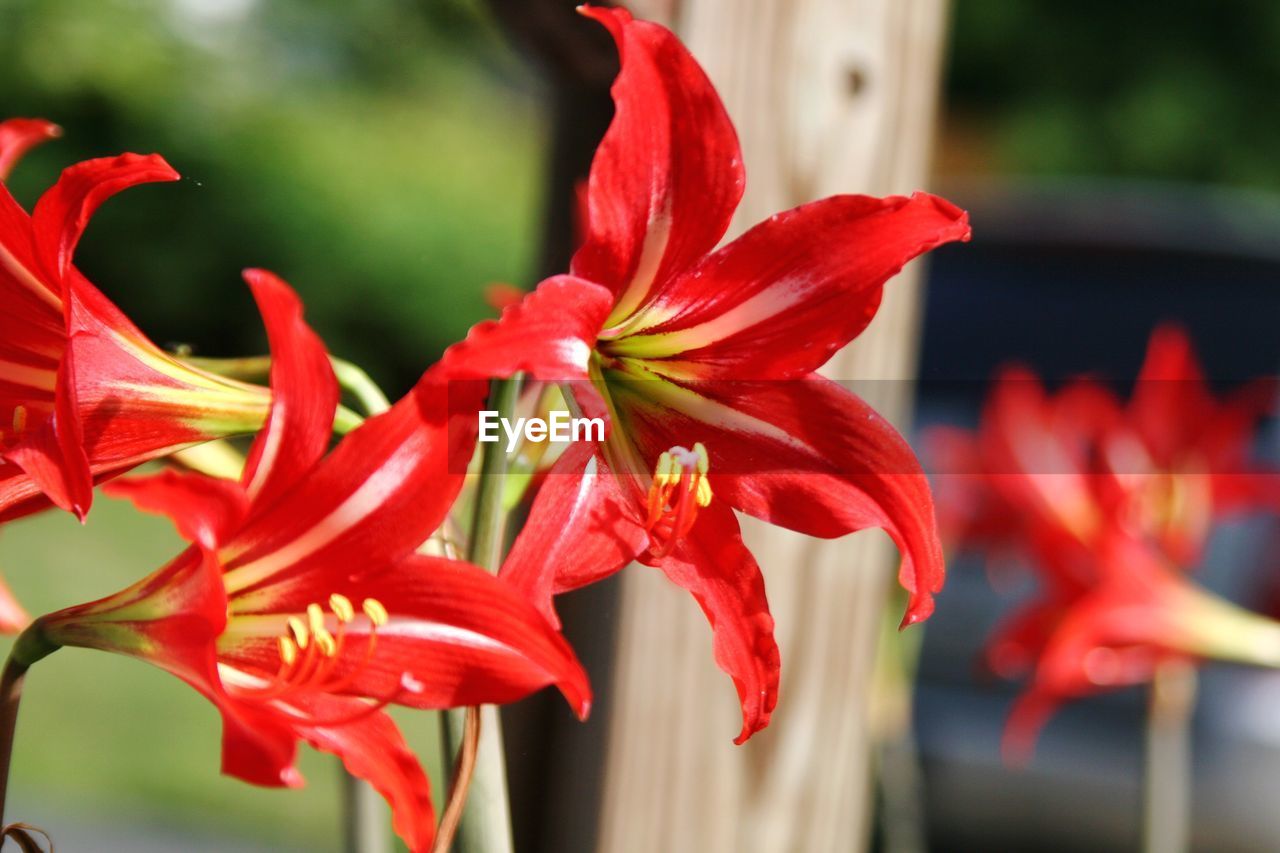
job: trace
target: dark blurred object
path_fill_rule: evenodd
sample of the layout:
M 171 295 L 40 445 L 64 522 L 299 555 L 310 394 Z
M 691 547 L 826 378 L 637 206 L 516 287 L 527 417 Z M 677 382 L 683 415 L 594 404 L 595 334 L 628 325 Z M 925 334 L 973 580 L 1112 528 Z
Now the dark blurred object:
M 550 86 L 550 110 L 552 133 L 547 160 L 547 178 L 539 272 L 542 277 L 567 272 L 578 229 L 577 187 L 585 180 L 596 148 L 614 114 L 609 88 L 620 67 L 615 46 L 603 26 L 576 13 L 577 0 L 489 0 L 489 5 L 515 44 L 547 75 Z
M 1273 235 L 1280 232 L 1280 199 L 1225 191 L 1062 182 L 970 190 L 948 187 L 946 193 L 971 211 L 976 239 L 962 251 L 941 250 L 932 257 L 918 425 L 974 423 L 992 371 L 1008 361 L 1020 361 L 1053 380 L 1084 372 L 1111 378 L 1125 388 L 1136 376 L 1150 332 L 1160 321 L 1175 320 L 1188 330 L 1213 382 L 1226 387 L 1253 376 L 1274 374 L 1280 359 L 1280 339 L 1271 331 L 1280 312 L 1280 256 Z M 1047 727 L 1029 769 L 1011 772 L 1000 763 L 999 739 L 1016 685 L 976 677 L 979 649 L 1000 615 L 1028 590 L 1011 581 L 1001 595 L 993 591 L 979 560 L 957 560 L 925 637 L 918 689 L 917 732 L 925 765 L 931 850 L 1072 851 L 1132 850 L 1138 843 L 1143 700 L 1138 690 L 1071 704 Z M 1280 674 L 1213 665 L 1206 669 L 1195 734 L 1194 838 L 1197 850 L 1271 851 L 1280 835 L 1280 815 L 1271 804 L 1274 778 L 1280 773 L 1280 719 L 1273 714 Z M 1226 597 L 1258 610 L 1261 582 L 1277 571 L 1269 518 L 1221 527 L 1196 578 Z M 1275 458 L 1273 437 L 1265 455 Z

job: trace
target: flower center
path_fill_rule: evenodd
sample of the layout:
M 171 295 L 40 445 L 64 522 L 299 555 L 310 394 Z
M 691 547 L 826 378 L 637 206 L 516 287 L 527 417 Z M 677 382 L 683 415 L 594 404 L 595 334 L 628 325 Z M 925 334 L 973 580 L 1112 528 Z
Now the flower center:
M 713 496 L 708 478 L 709 460 L 704 444 L 696 443 L 691 450 L 678 445 L 661 454 L 657 463 L 648 498 L 648 512 L 645 526 L 651 538 L 650 552 L 654 558 L 662 558 L 670 554 L 679 539 L 687 534 L 695 522 L 698 509 L 709 505 Z
M 390 620 L 386 609 L 377 599 L 364 599 L 359 615 L 349 598 L 335 593 L 329 597 L 329 613 L 317 603 L 309 604 L 304 615 L 288 617 L 286 631 L 277 638 L 280 663 L 276 674 L 262 685 L 238 690 L 236 694 L 252 700 L 281 702 L 287 706 L 294 700 L 322 694 L 332 695 L 345 693 L 352 688 L 373 662 L 377 646 L 377 631 Z M 356 721 L 378 711 L 409 693 L 421 692 L 422 686 L 407 672 L 402 674 L 394 690 L 387 695 L 375 698 L 360 711 L 336 719 L 322 719 L 290 708 L 287 713 L 298 722 L 310 726 L 332 727 Z M 357 652 L 348 648 L 353 626 L 361 617 L 368 622 L 363 649 Z M 349 662 L 353 654 L 357 658 L 353 666 Z

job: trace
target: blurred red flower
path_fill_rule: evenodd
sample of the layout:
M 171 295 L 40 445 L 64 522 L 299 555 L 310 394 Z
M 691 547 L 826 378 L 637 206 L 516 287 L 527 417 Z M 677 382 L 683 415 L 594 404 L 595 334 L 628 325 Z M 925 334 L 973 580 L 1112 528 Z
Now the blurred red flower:
M 986 647 L 985 661 L 996 673 L 1013 678 L 1033 670 L 1032 682 L 1011 716 L 1006 745 L 1011 755 L 1026 755 L 1040 727 L 1060 701 L 1114 686 L 1147 682 L 1162 659 L 1169 656 L 1213 657 L 1270 664 L 1280 656 L 1280 627 L 1200 590 L 1184 576 L 1198 561 L 1214 522 L 1232 513 L 1280 506 L 1280 473 L 1251 459 L 1255 429 L 1274 399 L 1270 383 L 1252 383 L 1221 401 L 1211 393 L 1184 334 L 1171 326 L 1155 330 L 1132 396 L 1126 403 L 1098 381 L 1080 378 L 1051 395 L 1029 371 L 1009 368 L 996 379 L 976 434 L 948 427 L 931 431 L 927 440 L 937 476 L 940 521 L 946 542 L 1028 560 L 1041 583 L 1037 596 L 1000 625 Z

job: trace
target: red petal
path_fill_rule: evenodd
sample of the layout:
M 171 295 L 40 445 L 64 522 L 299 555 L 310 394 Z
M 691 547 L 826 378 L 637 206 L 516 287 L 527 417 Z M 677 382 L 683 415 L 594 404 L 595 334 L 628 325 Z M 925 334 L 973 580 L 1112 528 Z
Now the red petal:
M 484 387 L 474 382 L 447 383 L 439 366 L 429 370 L 413 391 L 384 414 L 372 418 L 345 438 L 311 475 L 279 501 L 252 516 L 243 530 L 221 550 L 227 569 L 228 588 L 234 590 L 282 582 L 292 573 L 314 571 L 323 564 L 350 570 L 356 567 L 390 565 L 410 554 L 439 527 L 459 491 L 474 447 L 476 413 L 484 399 Z
M 597 151 L 589 177 L 587 239 L 573 259 L 571 272 L 611 288 L 620 303 L 614 318 L 623 320 L 668 278 L 681 272 L 715 247 L 726 231 L 745 184 L 737 135 L 719 98 L 702 69 L 674 35 L 656 24 L 635 20 L 623 9 L 583 7 L 583 13 L 607 26 L 618 45 L 622 69 L 612 89 L 616 110 L 614 119 Z
M 58 181 L 37 203 L 32 218 L 36 252 L 46 272 L 55 279 L 60 279 L 70 268 L 75 247 L 94 212 L 106 200 L 120 191 L 142 183 L 179 180 L 179 175 L 158 155 L 141 156 L 133 154 L 125 154 L 115 158 L 104 158 L 81 162 L 66 169 Z
M 406 673 L 418 683 L 418 692 L 403 692 L 396 702 L 417 707 L 439 708 L 512 702 L 546 686 L 556 685 L 579 716 L 586 717 L 592 699 L 587 678 L 569 645 L 515 589 L 479 568 L 460 561 L 415 555 L 396 565 L 379 568 L 375 564 L 316 567 L 261 592 L 232 597 L 233 616 L 261 613 L 297 614 L 313 602 L 324 604 L 332 593 L 341 593 L 359 606 L 366 598 L 380 601 L 390 614 L 390 622 L 376 631 L 375 656 L 365 661 L 369 622 L 360 618 L 346 626 L 345 656 L 337 674 L 359 673 L 347 693 L 374 697 L 395 695 Z M 225 650 L 224 658 L 258 670 L 275 671 L 279 660 L 275 636 L 255 636 Z
M 670 556 L 656 563 L 672 582 L 693 594 L 709 620 L 714 634 L 714 653 L 717 664 L 733 679 L 742 706 L 744 727 L 734 742 L 740 744 L 767 725 L 777 701 L 781 661 L 773 633 L 774 621 L 770 614 L 760 569 L 742 540 L 737 520 L 727 505 L 715 501 L 700 511 L 695 526 Z
M 0 123 L 0 181 L 6 180 L 12 169 L 27 151 L 40 144 L 61 135 L 61 129 L 56 125 L 44 120 L 36 119 L 10 119 Z
M 967 214 L 942 199 L 923 193 L 909 197 L 836 196 L 771 217 L 663 287 L 628 335 L 615 345 L 619 355 L 633 352 L 648 357 L 674 357 L 698 378 L 793 378 L 814 371 L 865 328 L 878 309 L 884 284 L 913 258 L 940 245 L 969 237 Z
M 262 270 L 246 270 L 245 278 L 253 292 L 267 329 L 272 355 L 271 377 L 272 399 L 270 414 L 265 427 L 255 440 L 248 457 L 243 478 L 249 496 L 257 506 L 265 506 L 295 484 L 320 461 L 328 448 L 332 433 L 333 415 L 339 400 L 338 384 L 323 343 L 304 321 L 302 303 L 289 285 L 270 273 Z
M 216 479 L 200 474 L 167 470 L 153 476 L 129 478 L 108 483 L 103 492 L 112 497 L 129 500 L 140 510 L 167 516 L 173 520 L 179 532 L 184 538 L 209 550 L 216 550 L 242 523 L 248 511 L 249 502 L 241 485 L 233 481 Z
M 88 455 L 85 450 L 83 432 L 78 409 L 75 360 L 69 350 L 64 356 L 58 370 L 57 387 L 54 415 L 34 430 L 25 434 L 20 442 L 4 454 L 4 458 L 22 468 L 40 490 L 58 507 L 74 513 L 83 521 L 92 504 L 93 482 Z
M 920 621 L 933 611 L 933 595 L 944 583 L 944 564 L 929 485 L 911 448 L 897 431 L 860 398 L 835 383 L 815 375 L 807 378 L 780 382 L 705 382 L 690 390 L 660 381 L 639 381 L 640 391 L 658 399 L 661 405 L 629 404 L 625 415 L 648 459 L 673 445 L 703 441 L 710 456 L 710 478 L 716 497 L 749 514 L 812 536 L 832 538 L 869 527 L 882 527 L 894 540 L 903 556 L 899 580 L 911 594 L 904 625 Z
M 500 572 L 502 579 L 520 591 L 551 623 L 559 625 L 551 602 L 554 595 L 594 583 L 622 568 L 648 546 L 648 537 L 634 500 L 593 444 L 582 442 L 571 445 L 550 470 L 533 503 L 531 512 Z
M 1178 451 L 1189 449 L 1194 433 L 1203 428 L 1206 419 L 1212 414 L 1214 406 L 1188 337 L 1180 328 L 1168 325 L 1157 328 L 1152 334 L 1145 359 L 1133 392 L 1129 409 L 1134 424 L 1155 459 L 1163 465 L 1174 461 Z
M 423 853 L 430 850 L 435 831 L 435 818 L 428 778 L 391 717 L 380 712 L 341 726 L 300 728 L 299 733 L 312 747 L 339 756 L 350 774 L 370 783 L 391 807 L 394 829 L 413 853 Z M 337 718 L 357 713 L 368 706 L 355 699 L 326 696 L 299 705 L 304 711 L 318 718 Z
M 221 771 L 225 774 L 252 784 L 268 787 L 302 787 L 304 780 L 295 766 L 299 733 L 294 724 L 272 708 L 240 701 L 224 693 L 217 697 L 210 696 L 222 715 L 223 727 Z
M 550 382 L 586 380 L 592 348 L 613 302 L 609 292 L 597 285 L 571 276 L 556 276 L 545 281 L 522 300 L 504 310 L 500 319 L 483 321 L 470 330 L 465 340 L 449 348 L 441 360 L 441 369 L 451 380 L 500 379 L 523 371 L 536 379 Z M 584 411 L 590 417 L 602 416 L 606 410 L 591 385 L 583 382 L 573 388 Z

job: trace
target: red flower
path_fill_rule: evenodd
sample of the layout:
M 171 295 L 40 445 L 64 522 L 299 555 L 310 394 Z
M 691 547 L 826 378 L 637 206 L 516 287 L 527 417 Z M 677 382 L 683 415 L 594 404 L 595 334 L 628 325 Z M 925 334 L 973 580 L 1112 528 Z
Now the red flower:
M 1012 763 L 1022 763 L 1030 756 L 1036 736 L 1056 708 L 1065 701 L 1105 690 L 1151 682 L 1160 663 L 1172 659 L 1196 660 L 1210 658 L 1271 667 L 1280 666 L 1280 623 L 1242 609 L 1190 583 L 1179 569 L 1148 546 L 1114 532 L 1096 547 L 1098 575 L 1093 584 L 1077 586 L 1048 582 L 1038 598 L 1000 626 L 989 647 L 994 660 L 1006 664 L 1021 662 L 1033 651 L 1034 671 L 1029 685 L 1016 702 L 1007 721 L 1003 749 Z
M 949 428 L 932 433 L 930 442 L 938 469 L 940 516 L 949 541 L 1028 558 L 1042 584 L 1038 595 L 1000 625 L 986 647 L 987 664 L 1008 678 L 1033 671 L 1032 685 L 1015 706 L 1005 737 L 1010 756 L 1025 756 L 1044 722 L 1060 702 L 1111 687 L 1147 682 L 1161 660 L 1170 656 L 1213 657 L 1272 665 L 1280 658 L 1280 626 L 1222 601 L 1189 582 L 1183 574 L 1196 563 L 1215 521 L 1229 513 L 1277 503 L 1280 477 L 1250 460 L 1254 428 L 1271 400 L 1270 388 L 1254 383 L 1223 402 L 1211 396 L 1184 334 L 1170 327 L 1155 332 L 1131 400 L 1127 404 L 1094 380 L 1076 380 L 1052 395 L 1026 370 L 1008 370 L 995 382 L 977 435 Z
M 224 722 L 223 772 L 270 787 L 302 783 L 294 762 L 298 740 L 340 756 L 351 773 L 369 780 L 393 807 L 396 830 L 415 852 L 428 849 L 435 828 L 427 779 L 383 707 L 393 703 L 428 709 L 512 701 L 551 683 L 559 687 L 579 715 L 586 715 L 591 698 L 584 674 L 565 641 L 517 592 L 476 566 L 415 552 L 443 519 L 460 486 L 469 448 L 448 441 L 449 427 L 474 420 L 479 397 L 463 415 L 451 408 L 439 371 L 429 371 L 410 396 L 350 434 L 326 457 L 338 389 L 323 346 L 302 321 L 300 305 L 288 287 L 264 272 L 247 274 L 267 324 L 276 359 L 272 368 L 273 403 L 267 426 L 255 441 L 241 483 L 173 472 L 112 483 L 107 488 L 146 509 L 169 514 L 193 545 L 167 566 L 116 595 L 41 618 L 35 625 L 46 641 L 131 655 L 160 666 L 188 682 L 218 706 Z
M 1098 382 L 1080 378 L 1050 396 L 1032 374 L 1014 367 L 999 376 L 986 406 L 978 435 L 950 429 L 933 430 L 928 438 L 936 467 L 945 473 L 968 475 L 940 479 L 941 512 L 948 539 L 991 547 L 1026 545 L 1026 524 L 1034 522 L 1038 561 L 1060 563 L 1082 549 L 1086 560 L 1105 523 L 1116 523 L 1123 531 L 1156 547 L 1172 562 L 1188 570 L 1196 564 L 1215 521 L 1252 510 L 1280 508 L 1280 471 L 1255 461 L 1251 456 L 1257 426 L 1274 403 L 1274 383 L 1252 382 L 1222 400 L 1213 397 L 1184 332 L 1167 325 L 1154 332 L 1132 396 L 1127 404 Z
M 87 161 L 69 168 L 28 215 L 0 184 L 0 298 L 6 307 L 0 318 L 0 522 L 36 510 L 51 502 L 83 517 L 91 505 L 93 483 L 165 454 L 216 437 L 253 432 L 261 427 L 270 401 L 266 390 L 199 371 L 159 350 L 72 265 L 72 255 L 84 229 L 97 207 L 115 193 L 140 183 L 177 180 L 178 176 L 159 156 L 130 155 Z M 0 177 L 25 149 L 57 132 L 46 122 L 20 120 L 0 123 Z
M 585 238 L 568 275 L 550 279 L 495 323 L 481 324 L 445 360 L 458 376 L 506 375 L 518 370 L 548 381 L 580 380 L 565 392 L 585 413 L 609 412 L 613 431 L 601 446 L 578 443 L 553 467 L 503 573 L 551 616 L 551 596 L 600 580 L 639 556 L 693 594 L 713 625 L 717 663 L 733 677 L 744 709 L 740 742 L 767 724 L 777 696 L 779 661 L 762 576 L 741 538 L 733 509 L 812 535 L 831 538 L 871 526 L 886 529 L 903 551 L 902 582 L 912 593 L 906 623 L 927 617 L 944 574 L 928 485 L 904 439 L 862 400 L 813 372 L 868 325 L 879 305 L 883 284 L 914 257 L 945 242 L 968 239 L 966 214 L 942 200 L 922 193 L 908 198 L 832 197 L 777 215 L 715 252 L 744 190 L 744 174 L 736 135 L 722 104 L 700 67 L 670 31 L 616 9 L 583 7 L 582 12 L 606 26 L 618 44 L 623 68 L 613 88 L 617 114 L 596 155 L 587 189 Z

